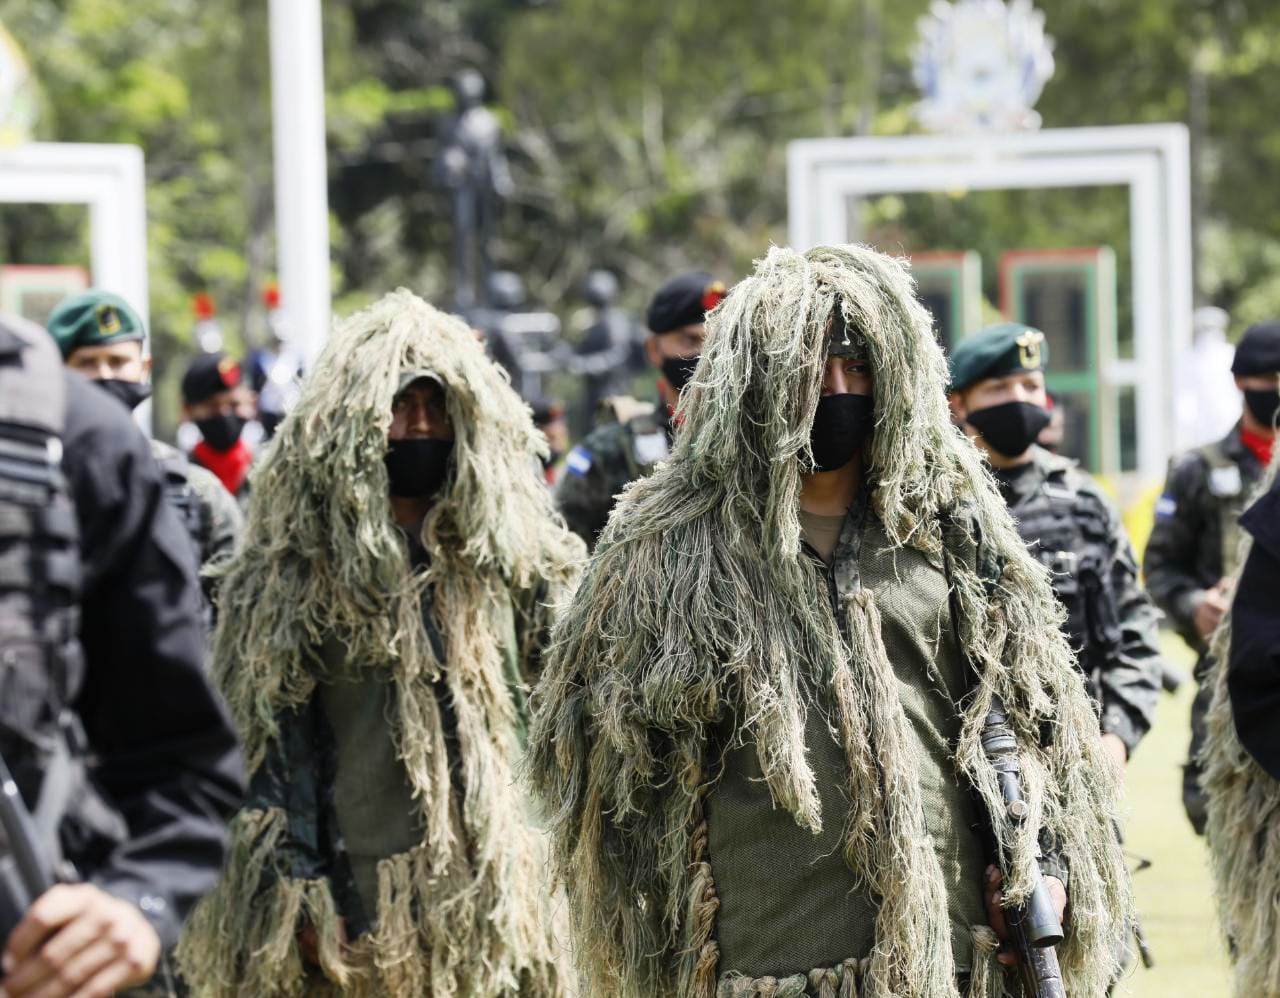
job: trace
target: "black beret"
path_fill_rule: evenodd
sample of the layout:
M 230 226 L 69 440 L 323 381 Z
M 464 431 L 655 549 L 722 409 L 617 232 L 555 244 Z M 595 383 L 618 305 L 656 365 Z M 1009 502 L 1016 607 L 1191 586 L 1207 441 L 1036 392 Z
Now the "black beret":
M 1274 373 L 1280 371 L 1280 322 L 1272 321 L 1253 325 L 1248 328 L 1237 345 L 1231 369 L 1232 374 L 1239 376 Z
M 708 273 L 700 271 L 682 274 L 669 280 L 661 286 L 652 299 L 647 314 L 647 326 L 653 333 L 660 334 L 704 322 L 706 314 L 717 306 L 727 294 L 726 286 Z
M 182 379 L 181 390 L 184 402 L 189 405 L 204 401 L 219 393 L 235 387 L 241 383 L 242 376 L 240 363 L 223 352 L 199 354 L 189 365 Z
M 1023 370 L 1043 370 L 1048 352 L 1043 333 L 1029 326 L 1010 322 L 987 327 L 961 341 L 952 351 L 949 358 L 951 379 L 950 391 L 961 391 L 983 379 L 1001 377 Z

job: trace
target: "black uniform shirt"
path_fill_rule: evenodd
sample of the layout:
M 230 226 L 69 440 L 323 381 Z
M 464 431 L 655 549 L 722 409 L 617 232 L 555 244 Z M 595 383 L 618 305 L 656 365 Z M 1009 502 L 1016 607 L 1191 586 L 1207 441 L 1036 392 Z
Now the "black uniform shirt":
M 1227 683 L 1238 736 L 1245 748 L 1272 777 L 1280 780 L 1280 595 L 1280 506 L 1280 477 L 1267 493 L 1246 511 L 1239 524 L 1253 536 L 1253 545 L 1238 582 L 1232 611 Z
M 92 777 L 128 824 L 128 838 L 107 857 L 69 857 L 86 877 L 114 895 L 137 905 L 156 927 L 165 945 L 174 943 L 184 915 L 213 886 L 220 871 L 226 844 L 226 821 L 239 805 L 244 791 L 243 769 L 230 717 L 206 677 L 199 591 L 191 543 L 164 496 L 161 474 L 146 440 L 120 405 L 73 373 L 67 373 L 67 413 L 62 464 L 79 520 L 83 569 L 81 636 L 86 662 L 86 680 L 76 705 L 88 737 Z

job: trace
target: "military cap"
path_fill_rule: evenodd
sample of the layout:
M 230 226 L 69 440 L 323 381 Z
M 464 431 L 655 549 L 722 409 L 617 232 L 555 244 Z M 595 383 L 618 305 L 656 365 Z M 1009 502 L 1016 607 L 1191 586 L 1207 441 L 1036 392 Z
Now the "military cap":
M 125 300 L 119 296 L 99 289 L 92 289 L 63 300 L 50 313 L 47 328 L 57 343 L 64 359 L 81 347 L 98 346 L 127 341 L 142 341 L 146 335 L 141 319 Z
M 181 390 L 184 402 L 189 405 L 196 404 L 241 384 L 242 377 L 241 364 L 222 351 L 200 354 L 189 365 L 182 379 Z
M 1272 321 L 1253 325 L 1248 328 L 1237 345 L 1231 369 L 1232 374 L 1239 376 L 1274 373 L 1280 370 L 1280 322 Z
M 424 368 L 408 368 L 401 371 L 398 380 L 396 394 L 396 399 L 415 382 L 425 379 L 435 382 L 443 387 L 436 371 Z
M 699 271 L 679 275 L 665 282 L 655 294 L 648 308 L 647 319 L 648 328 L 656 335 L 703 322 L 706 314 L 717 306 L 728 293 L 724 283 L 713 278 L 709 273 Z
M 983 379 L 1001 377 L 1021 371 L 1043 370 L 1048 352 L 1043 332 L 1022 324 L 1009 322 L 987 327 L 961 341 L 952 351 L 949 359 L 951 379 L 950 390 L 961 391 Z
M 856 327 L 851 327 L 846 321 L 841 307 L 837 305 L 832 314 L 827 341 L 827 356 L 860 359 L 868 359 L 869 351 L 865 338 Z

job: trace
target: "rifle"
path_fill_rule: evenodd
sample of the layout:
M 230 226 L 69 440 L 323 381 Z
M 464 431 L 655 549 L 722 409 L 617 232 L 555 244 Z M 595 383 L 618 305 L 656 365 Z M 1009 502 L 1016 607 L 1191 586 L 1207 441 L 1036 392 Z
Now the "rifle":
M 52 865 L 42 845 L 36 821 L 27 807 L 2 755 L 0 755 L 0 884 L 0 946 L 7 942 L 9 936 L 34 901 L 57 882 Z
M 1035 866 L 1032 872 L 1032 889 L 1024 904 L 1004 908 L 1018 963 L 1025 998 L 1066 998 L 1056 948 L 1065 936 L 1041 871 Z M 984 722 L 981 737 L 984 754 L 995 770 L 1007 812 L 1015 823 L 1021 823 L 1029 811 L 1022 793 L 1016 741 L 1000 698 L 993 695 L 991 707 Z M 996 822 L 993 818 L 991 825 L 994 830 Z

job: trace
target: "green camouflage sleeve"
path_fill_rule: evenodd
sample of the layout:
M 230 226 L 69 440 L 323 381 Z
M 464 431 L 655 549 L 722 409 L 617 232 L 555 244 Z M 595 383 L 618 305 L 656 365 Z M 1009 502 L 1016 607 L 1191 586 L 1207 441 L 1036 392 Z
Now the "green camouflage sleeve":
M 607 522 L 617 493 L 626 485 L 627 477 L 625 468 L 619 476 L 619 461 L 605 437 L 597 431 L 569 452 L 565 461 L 565 472 L 556 490 L 556 502 L 570 529 L 585 541 L 589 549 L 593 549 L 597 539 Z
M 227 558 L 233 553 L 244 526 L 244 515 L 236 500 L 213 474 L 193 463 L 189 468 L 189 479 L 192 489 L 203 508 L 202 513 L 210 528 L 202 543 L 201 558 L 201 567 L 207 567 L 215 561 Z
M 1152 726 L 1159 696 L 1160 654 L 1158 640 L 1159 612 L 1139 584 L 1136 559 L 1121 519 L 1110 503 L 1106 503 L 1110 522 L 1110 560 L 1108 589 L 1114 601 L 1118 639 L 1111 642 L 1099 678 L 1102 732 L 1119 736 L 1131 753 Z
M 1204 643 L 1196 630 L 1193 619 L 1195 594 L 1202 588 L 1196 574 L 1200 540 L 1206 534 L 1204 491 L 1205 463 L 1196 455 L 1187 455 L 1172 466 L 1163 491 L 1156 504 L 1154 526 L 1147 544 L 1143 567 L 1145 572 L 1147 589 L 1156 605 L 1168 615 L 1175 628 L 1192 647 L 1199 648 Z
M 263 763 L 252 775 L 246 808 L 264 811 L 278 810 L 284 812 L 287 830 L 275 846 L 270 868 L 262 871 L 264 885 L 279 877 L 313 879 L 326 876 L 328 869 L 321 829 L 321 783 L 320 765 L 323 754 L 319 748 L 315 700 L 304 706 L 281 714 L 278 718 L 279 737 L 269 743 Z

